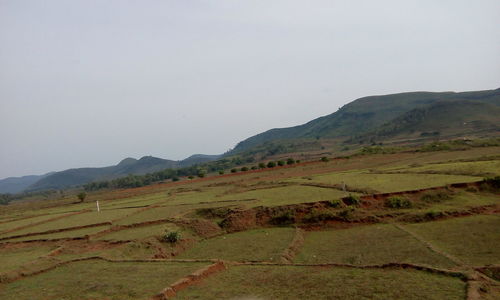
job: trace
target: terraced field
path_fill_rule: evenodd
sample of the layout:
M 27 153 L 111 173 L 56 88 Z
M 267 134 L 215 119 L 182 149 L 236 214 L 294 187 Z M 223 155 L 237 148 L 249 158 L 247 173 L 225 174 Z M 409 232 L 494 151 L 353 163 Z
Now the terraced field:
M 327 162 L 307 162 L 291 166 L 222 175 L 209 174 L 207 178 L 160 184 L 135 189 L 113 190 L 90 193 L 84 203 L 77 203 L 74 196 L 64 196 L 59 201 L 12 204 L 0 212 L 0 299 L 161 299 L 174 297 L 181 299 L 498 299 L 500 288 L 495 269 L 500 263 L 500 193 L 494 181 L 483 181 L 483 175 L 500 175 L 498 146 L 454 152 L 378 154 L 331 160 Z M 164 240 L 169 233 L 178 237 L 176 241 Z M 101 211 L 96 211 L 96 200 L 100 201 Z

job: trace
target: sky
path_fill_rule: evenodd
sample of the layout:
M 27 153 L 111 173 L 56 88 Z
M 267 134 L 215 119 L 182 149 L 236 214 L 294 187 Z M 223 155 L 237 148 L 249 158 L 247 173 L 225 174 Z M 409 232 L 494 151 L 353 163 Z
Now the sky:
M 381 0 L 311 1 L 279 0 L 147 0 L 141 1 L 105 0 L 0 0 L 0 178 L 43 173 L 77 167 L 96 167 L 112 165 L 127 157 L 139 158 L 146 155 L 178 160 L 195 153 L 220 154 L 234 147 L 239 141 L 272 128 L 294 126 L 334 112 L 343 105 L 363 96 L 412 91 L 458 91 L 496 89 L 500 84 L 500 0 Z

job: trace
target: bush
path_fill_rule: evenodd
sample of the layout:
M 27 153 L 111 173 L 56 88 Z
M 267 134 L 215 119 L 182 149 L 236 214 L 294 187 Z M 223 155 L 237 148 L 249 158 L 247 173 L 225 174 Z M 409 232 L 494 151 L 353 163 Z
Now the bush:
M 287 165 L 291 165 L 295 163 L 295 160 L 292 158 L 288 158 L 287 161 Z
M 285 164 L 285 162 L 281 160 L 277 162 L 278 166 L 284 166 Z
M 361 203 L 360 197 L 358 196 L 349 194 L 349 196 L 342 198 L 343 203 L 349 206 L 359 206 Z
M 260 163 L 259 162 L 258 167 L 262 169 L 266 168 L 266 164 L 264 163 Z
M 432 203 L 438 203 L 447 200 L 451 199 L 451 196 L 449 192 L 439 191 L 435 192 L 428 192 L 423 195 L 422 195 L 420 199 L 425 202 Z
M 439 211 L 430 211 L 425 213 L 424 218 L 427 220 L 434 220 L 440 217 L 445 216 L 445 214 L 443 212 Z
M 193 175 L 189 175 L 188 178 L 190 179 L 194 179 L 194 176 Z
M 328 201 L 328 205 L 331 207 L 336 208 L 342 207 L 343 206 L 343 202 L 341 200 L 337 199 L 333 200 Z
M 312 210 L 311 212 L 303 217 L 302 221 L 308 223 L 312 223 L 338 219 L 337 215 L 329 211 L 324 211 Z
M 496 177 L 489 178 L 485 178 L 484 181 L 486 184 L 494 189 L 500 189 L 500 176 L 496 176 Z
M 232 170 L 231 168 L 231 173 L 236 173 L 237 171 L 237 169 L 233 168 Z
M 296 163 L 300 163 L 302 161 L 300 160 L 296 160 Z
M 221 175 L 223 175 L 225 172 L 223 170 L 219 170 L 218 174 L 219 173 Z
M 329 158 L 327 157 L 322 157 L 321 160 L 323 162 L 328 162 L 329 160 Z
M 271 161 L 267 163 L 267 168 L 274 168 L 276 165 L 276 163 L 272 161 Z
M 251 170 L 256 170 L 259 168 L 257 166 L 253 166 L 252 165 Z
M 286 225 L 293 224 L 295 221 L 295 215 L 290 211 L 286 211 L 272 217 L 270 221 L 272 224 L 279 225 Z
M 243 167 L 242 166 L 241 171 L 245 172 L 249 170 L 248 167 Z
M 391 196 L 393 197 L 388 197 L 385 201 L 385 206 L 390 208 L 394 208 L 398 209 L 403 208 L 408 208 L 412 207 L 412 203 L 407 199 L 403 197 Z
M 175 243 L 181 239 L 181 236 L 179 232 L 175 231 L 170 231 L 170 232 L 166 230 L 164 235 L 163 238 L 164 241 L 170 243 Z
M 174 181 L 175 182 L 180 180 L 180 178 L 176 176 L 174 177 L 172 177 L 172 181 Z
M 337 214 L 339 218 L 340 218 L 345 221 L 351 221 L 354 219 L 354 215 L 355 209 L 351 207 L 349 208 L 347 208 L 341 211 Z

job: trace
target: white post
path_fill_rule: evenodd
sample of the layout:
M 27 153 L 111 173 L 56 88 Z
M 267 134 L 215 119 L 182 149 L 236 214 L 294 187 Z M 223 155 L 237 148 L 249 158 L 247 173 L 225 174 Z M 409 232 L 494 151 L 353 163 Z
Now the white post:
M 97 201 L 96 200 L 97 211 L 100 212 L 99 202 Z

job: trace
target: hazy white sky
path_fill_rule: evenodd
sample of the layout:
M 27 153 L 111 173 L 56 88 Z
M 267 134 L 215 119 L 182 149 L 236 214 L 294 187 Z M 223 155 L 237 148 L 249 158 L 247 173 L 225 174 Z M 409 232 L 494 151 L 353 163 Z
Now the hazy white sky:
M 271 128 L 296 125 L 335 111 L 344 104 L 362 96 L 420 90 L 434 91 L 494 89 L 500 87 L 500 0 L 436 0 L 323 1 L 227 0 L 129 1 L 49 0 L 0 0 L 0 178 L 57 171 L 73 167 L 112 165 L 126 157 L 155 156 L 179 160 L 195 153 L 215 154 L 224 152 L 243 139 Z

